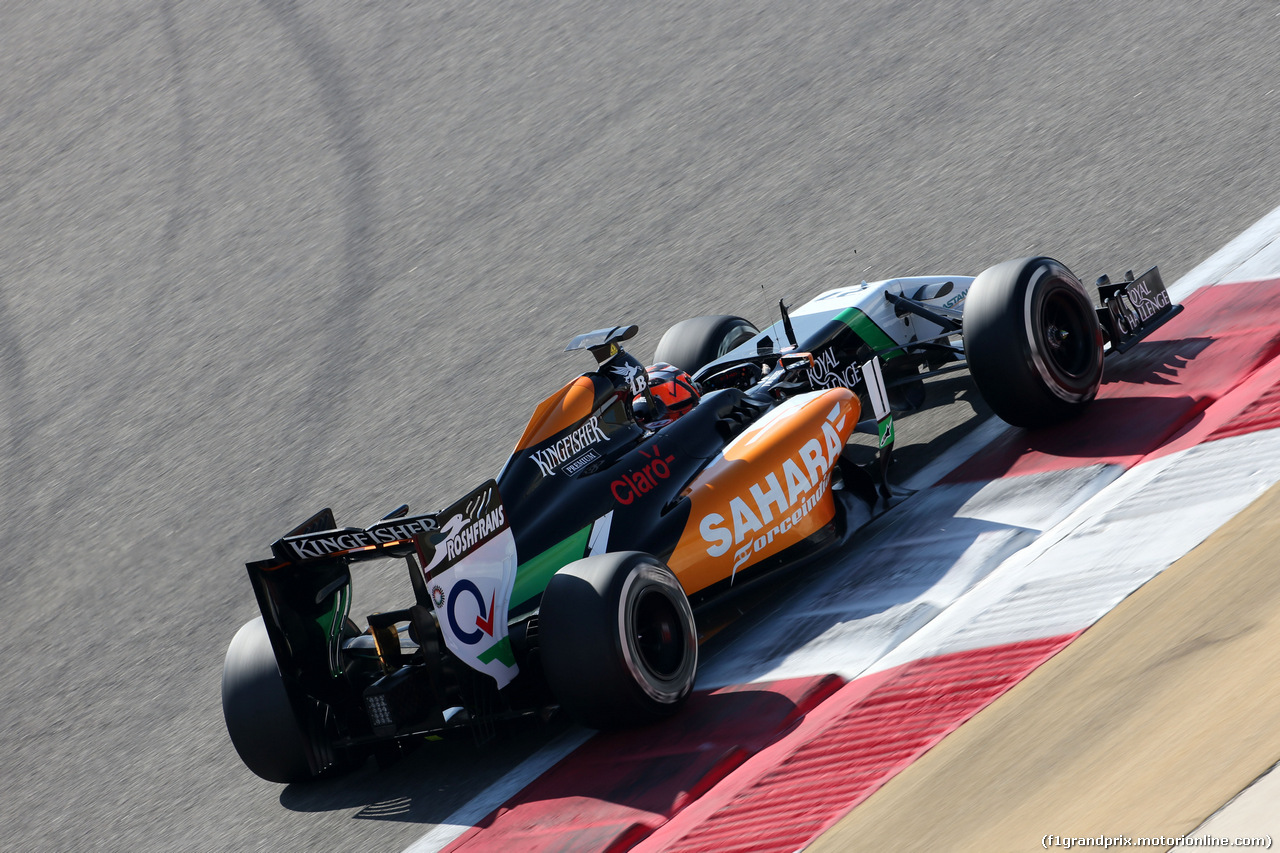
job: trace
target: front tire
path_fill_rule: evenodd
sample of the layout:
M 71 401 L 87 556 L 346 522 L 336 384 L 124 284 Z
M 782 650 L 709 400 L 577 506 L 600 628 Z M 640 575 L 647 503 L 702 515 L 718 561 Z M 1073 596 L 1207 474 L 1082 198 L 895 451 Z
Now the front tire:
M 1007 261 L 987 269 L 975 279 L 966 297 L 963 318 L 963 339 L 968 366 L 982 396 L 1000 418 L 1017 427 L 1036 428 L 1060 423 L 1079 415 L 1095 397 L 1101 382 L 1103 367 L 1102 333 L 1095 309 L 1081 282 L 1061 263 L 1045 256 Z
M 303 781 L 312 778 L 307 738 L 291 706 L 263 620 L 260 616 L 242 626 L 233 638 L 225 658 L 222 682 L 222 704 L 228 733 L 237 752 L 247 767 L 258 776 L 271 782 L 288 783 Z
M 758 333 L 756 327 L 746 319 L 730 315 L 714 315 L 697 317 L 682 321 L 669 328 L 660 340 L 655 351 L 654 362 L 667 362 L 692 375 L 705 366 L 745 342 Z
M 674 714 L 692 693 L 697 667 L 697 632 L 689 601 L 672 571 L 654 556 L 637 552 L 615 552 L 588 557 L 568 565 L 554 575 L 543 594 L 539 619 L 541 656 L 548 684 L 563 709 L 583 725 L 599 729 L 610 729 L 654 721 Z

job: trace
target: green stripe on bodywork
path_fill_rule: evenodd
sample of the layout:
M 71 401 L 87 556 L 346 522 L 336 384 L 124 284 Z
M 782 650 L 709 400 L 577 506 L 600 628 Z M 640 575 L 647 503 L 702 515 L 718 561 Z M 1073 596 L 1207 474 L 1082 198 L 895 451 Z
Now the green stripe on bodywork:
M 588 526 L 556 544 L 519 566 L 511 597 L 513 610 L 544 591 L 552 576 L 565 565 L 584 556 L 592 527 Z
M 895 341 L 868 317 L 860 308 L 850 307 L 838 314 L 835 319 L 843 323 L 859 335 L 865 343 L 878 353 L 882 353 L 881 357 L 886 360 L 901 356 L 903 352 L 899 344 Z
M 879 448 L 883 449 L 888 445 L 894 442 L 894 424 L 892 415 L 888 415 L 883 419 L 878 422 Z
M 344 624 L 349 614 L 351 602 L 351 585 L 349 582 L 335 591 L 331 596 L 329 609 L 315 617 L 315 623 L 325 635 L 330 675 L 336 678 L 343 674 L 342 662 L 340 653 L 341 635 Z
M 496 659 L 508 667 L 512 667 L 516 665 L 514 656 L 509 637 L 504 637 L 477 657 L 480 663 L 488 664 Z

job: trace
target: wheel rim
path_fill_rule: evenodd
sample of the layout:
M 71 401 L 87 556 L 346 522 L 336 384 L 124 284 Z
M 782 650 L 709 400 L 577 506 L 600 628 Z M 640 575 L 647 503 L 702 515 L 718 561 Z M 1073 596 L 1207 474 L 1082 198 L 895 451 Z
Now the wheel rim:
M 1074 404 L 1092 399 L 1096 393 L 1102 372 L 1101 334 L 1092 305 L 1078 284 L 1052 271 L 1037 283 L 1033 277 L 1027 296 L 1025 320 L 1031 359 L 1044 384 L 1045 389 L 1061 400 Z
M 621 594 L 619 624 L 622 655 L 637 686 L 651 699 L 664 705 L 674 705 L 690 692 L 697 667 L 697 644 L 692 613 L 677 580 L 662 566 L 644 565 L 631 575 Z
M 1077 380 L 1086 376 L 1091 372 L 1095 344 L 1080 306 L 1069 291 L 1058 289 L 1047 295 L 1042 311 L 1042 319 L 1038 329 L 1047 363 L 1054 372 L 1072 380 Z
M 640 595 L 635 605 L 633 631 L 634 642 L 641 662 L 653 675 L 662 680 L 670 680 L 679 673 L 683 665 L 685 641 L 684 630 L 676 606 L 664 592 L 651 588 Z
M 744 324 L 735 327 L 727 334 L 718 347 L 716 358 L 722 357 L 745 342 L 759 332 L 752 326 Z

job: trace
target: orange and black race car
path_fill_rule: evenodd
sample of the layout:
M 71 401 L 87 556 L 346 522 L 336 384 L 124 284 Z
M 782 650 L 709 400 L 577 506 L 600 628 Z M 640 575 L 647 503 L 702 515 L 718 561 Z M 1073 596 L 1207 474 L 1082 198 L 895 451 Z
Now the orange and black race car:
M 368 527 L 339 527 L 327 508 L 272 544 L 272 557 L 246 564 L 262 616 L 241 627 L 227 652 L 222 685 L 224 715 L 233 744 L 248 768 L 265 779 L 288 783 L 349 767 L 373 753 L 385 755 L 451 729 L 487 730 L 500 721 L 559 707 L 589 727 L 616 727 L 674 714 L 693 689 L 697 667 L 700 608 L 758 576 L 832 550 L 892 501 L 886 474 L 894 442 L 893 411 L 919 406 L 927 377 L 966 367 L 997 415 L 1018 426 L 1035 427 L 1067 420 L 1094 399 L 1107 353 L 1123 351 L 1176 313 L 1156 269 L 1113 285 L 1104 277 L 1088 289 L 1060 262 L 1038 256 L 1000 264 L 977 276 L 913 276 L 823 292 L 763 331 L 735 316 L 697 317 L 667 330 L 648 369 L 623 349 L 636 326 L 601 329 L 573 338 L 566 350 L 587 350 L 597 364 L 539 404 L 501 472 L 443 511 L 412 516 L 405 505 Z M 406 609 L 370 615 L 364 628 L 351 620 L 352 563 L 387 558 L 405 561 L 414 599 Z M 856 465 L 845 446 L 856 429 L 877 437 L 878 458 Z

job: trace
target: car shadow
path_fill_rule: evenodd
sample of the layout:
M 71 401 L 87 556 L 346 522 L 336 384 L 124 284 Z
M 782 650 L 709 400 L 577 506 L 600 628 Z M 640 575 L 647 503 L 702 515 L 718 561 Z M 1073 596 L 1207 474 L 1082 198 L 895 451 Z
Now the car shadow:
M 571 728 L 569 721 L 558 717 L 546 723 L 536 718 L 514 721 L 494 729 L 492 740 L 481 744 L 467 731 L 439 740 L 423 740 L 392 763 L 370 759 L 353 771 L 342 775 L 284 786 L 279 795 L 280 806 L 295 812 L 314 813 L 355 810 L 352 819 L 402 822 L 434 825 L 445 821 L 474 798 L 477 792 L 505 778 L 516 766 Z
M 676 717 L 627 730 L 590 733 L 561 718 L 511 728 L 498 740 L 481 749 L 467 739 L 426 743 L 388 767 L 371 760 L 349 775 L 286 786 L 280 794 L 280 805 L 295 812 L 313 813 L 357 809 L 352 819 L 439 825 L 452 818 L 486 785 L 500 781 L 527 757 L 566 733 L 589 739 L 509 798 L 505 807 L 520 807 L 521 821 L 536 820 L 536 813 L 560 809 L 565 799 L 574 799 L 579 814 L 574 823 L 586 828 L 610 823 L 618 814 L 661 822 L 688 804 L 691 792 L 705 790 L 749 757 L 784 737 L 811 709 L 844 684 L 836 677 L 793 679 L 777 685 L 745 685 L 695 693 Z M 496 818 L 493 813 L 475 819 L 477 826 L 488 826 Z
M 1191 337 L 1174 340 L 1148 340 L 1140 342 L 1127 352 L 1110 357 L 1104 362 L 1103 385 L 1118 383 L 1176 385 L 1179 373 L 1214 342 L 1213 338 Z

